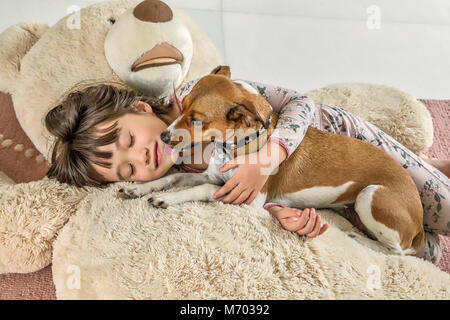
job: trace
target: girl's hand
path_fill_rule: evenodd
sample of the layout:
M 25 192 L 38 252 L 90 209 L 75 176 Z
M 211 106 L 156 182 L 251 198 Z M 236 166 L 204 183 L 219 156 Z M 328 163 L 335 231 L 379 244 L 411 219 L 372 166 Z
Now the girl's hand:
M 269 212 L 278 219 L 283 228 L 289 231 L 295 232 L 302 236 L 306 235 L 307 237 L 312 238 L 322 234 L 328 229 L 328 224 L 321 225 L 321 217 L 316 213 L 314 208 L 301 210 L 293 208 L 287 208 L 273 207 L 269 209 Z M 270 210 L 274 208 L 277 209 Z
M 217 199 L 225 195 L 227 196 L 221 200 L 224 203 L 240 204 L 242 203 L 249 204 L 253 202 L 273 171 L 278 168 L 279 164 L 286 159 L 287 154 L 284 148 L 275 142 L 268 142 L 257 152 L 238 156 L 220 168 L 220 172 L 225 172 L 233 168 L 238 167 L 236 172 L 231 179 L 214 194 L 214 198 Z

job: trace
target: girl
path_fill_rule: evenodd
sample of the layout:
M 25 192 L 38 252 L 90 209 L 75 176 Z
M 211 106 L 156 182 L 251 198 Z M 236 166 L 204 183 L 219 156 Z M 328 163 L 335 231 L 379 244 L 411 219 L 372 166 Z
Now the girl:
M 181 113 L 173 99 L 170 103 L 140 95 L 134 91 L 103 84 L 91 86 L 69 94 L 62 103 L 47 114 L 45 121 L 47 130 L 57 137 L 52 156 L 52 165 L 47 175 L 60 181 L 81 187 L 86 186 L 102 187 L 113 181 L 145 181 L 157 179 L 163 176 L 173 164 L 170 154 L 164 152 L 164 145 L 159 136 Z M 450 214 L 449 193 L 450 185 L 447 177 L 431 166 L 422 162 L 418 157 L 374 126 L 341 109 L 324 105 L 315 106 L 312 100 L 291 90 L 250 82 L 246 82 L 262 94 L 280 115 L 276 128 L 265 146 L 258 153 L 270 156 L 271 152 L 279 152 L 279 164 L 290 156 L 303 139 L 309 125 L 334 133 L 347 135 L 373 143 L 401 162 L 413 177 L 419 189 L 424 207 L 424 222 L 427 233 L 425 250 L 419 256 L 437 263 L 440 257 L 440 248 L 437 233 L 448 234 L 450 226 L 444 225 L 448 222 Z M 269 177 L 261 174 L 262 164 L 248 161 L 248 154 L 236 158 L 220 169 L 224 172 L 235 167 L 239 167 L 232 178 L 216 193 L 215 199 L 227 195 L 222 201 L 227 204 L 251 203 Z M 314 237 L 326 231 L 328 225 L 321 225 L 321 219 L 314 209 L 299 210 L 285 207 L 280 204 L 268 203 L 264 208 L 277 218 L 285 229 L 310 237 Z M 177 94 L 182 99 L 187 95 L 198 80 L 189 82 Z M 185 171 L 201 172 L 207 164 L 182 166 Z M 156 162 L 152 151 L 156 146 L 158 156 Z

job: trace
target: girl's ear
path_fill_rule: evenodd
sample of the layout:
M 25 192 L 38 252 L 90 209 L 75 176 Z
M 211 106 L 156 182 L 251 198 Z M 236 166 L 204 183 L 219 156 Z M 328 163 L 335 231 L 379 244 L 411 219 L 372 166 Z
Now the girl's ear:
M 134 103 L 131 106 L 133 109 L 140 112 L 153 113 L 153 111 L 151 107 L 148 103 L 142 101 L 138 101 Z

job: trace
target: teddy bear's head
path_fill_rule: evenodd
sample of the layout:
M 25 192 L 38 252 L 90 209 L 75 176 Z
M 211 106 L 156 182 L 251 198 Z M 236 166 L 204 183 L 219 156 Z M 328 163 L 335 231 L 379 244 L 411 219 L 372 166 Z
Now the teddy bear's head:
M 141 84 L 159 83 L 159 77 L 165 78 L 162 82 L 171 83 L 161 95 L 172 93 L 172 83 L 181 86 L 186 82 L 206 74 L 221 62 L 220 56 L 212 43 L 182 11 L 168 8 L 165 12 L 172 12 L 174 20 L 170 23 L 156 23 L 144 22 L 140 19 L 152 19 L 150 10 L 139 10 L 141 1 L 129 0 L 99 2 L 68 15 L 49 28 L 41 24 L 21 23 L 8 29 L 0 35 L 0 90 L 11 93 L 17 118 L 26 134 L 45 158 L 49 160 L 54 139 L 45 129 L 44 120 L 46 113 L 59 102 L 63 95 L 80 83 L 96 83 L 108 81 L 124 82 L 124 80 L 142 90 Z M 170 24 L 177 31 L 184 34 L 172 36 L 168 42 L 172 46 L 176 46 L 183 56 L 183 64 L 171 65 L 177 71 L 170 74 L 171 66 L 159 72 L 149 72 L 149 68 L 144 68 L 148 58 L 145 53 L 154 47 L 162 35 L 160 31 Z M 122 74 L 120 64 L 129 69 L 130 57 L 135 60 L 141 56 L 143 57 L 142 63 L 136 63 L 136 69 L 141 69 L 130 77 Z M 131 46 L 125 35 L 130 28 L 136 28 L 133 37 L 135 42 L 148 43 L 149 46 Z M 105 46 L 109 48 L 109 58 L 114 71 L 110 66 L 105 55 Z M 135 53 L 134 57 L 124 49 L 130 47 Z M 110 57 L 114 52 L 115 45 L 120 56 Z M 168 45 L 164 45 L 155 52 L 165 51 Z M 127 17 L 127 13 L 133 14 L 132 23 Z M 107 34 L 111 47 L 105 45 Z M 139 31 L 140 21 L 145 27 Z M 143 1 L 147 5 L 156 1 Z M 171 33 L 168 28 L 166 35 Z M 159 68 L 150 68 L 155 71 Z M 161 17 L 157 19 L 168 19 Z
M 131 86 L 140 90 L 152 96 L 159 97 L 166 96 L 174 87 L 178 87 L 186 76 L 191 63 L 193 52 L 193 46 L 190 32 L 180 15 L 161 0 L 146 0 L 122 14 L 108 33 L 105 42 L 105 54 L 110 66 L 120 78 Z

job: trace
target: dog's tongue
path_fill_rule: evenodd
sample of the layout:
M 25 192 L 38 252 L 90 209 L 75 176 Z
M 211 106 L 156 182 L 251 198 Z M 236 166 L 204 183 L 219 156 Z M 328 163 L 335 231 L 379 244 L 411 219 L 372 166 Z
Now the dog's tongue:
M 163 149 L 164 154 L 169 155 L 171 155 L 173 153 L 173 149 L 167 144 L 164 144 L 164 151 Z

